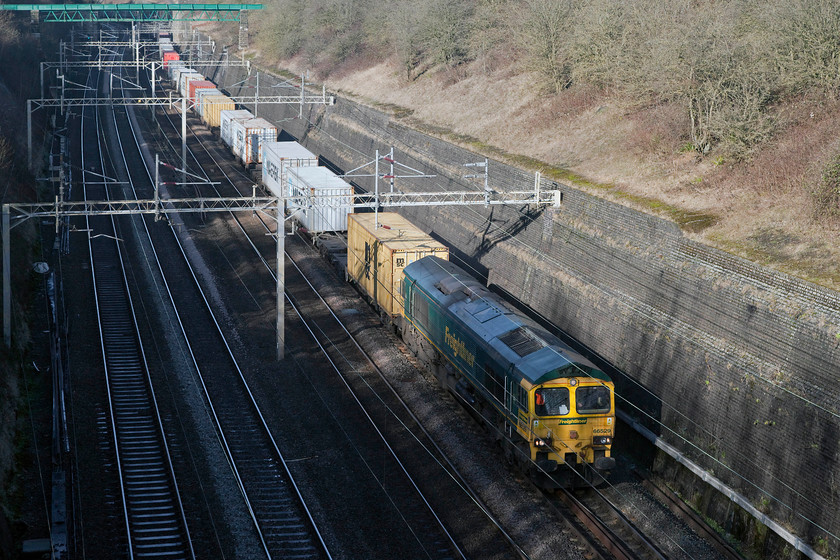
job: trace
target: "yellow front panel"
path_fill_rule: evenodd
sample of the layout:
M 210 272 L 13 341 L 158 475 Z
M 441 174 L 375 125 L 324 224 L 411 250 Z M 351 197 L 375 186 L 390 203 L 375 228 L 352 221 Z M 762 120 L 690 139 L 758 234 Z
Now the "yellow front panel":
M 530 433 L 524 433 L 520 428 L 519 432 L 531 442 L 531 459 L 536 459 L 538 453 L 547 450 L 535 446 L 533 441 L 550 437 L 552 441 L 552 449 L 548 457 L 562 464 L 566 453 L 575 453 L 583 461 L 590 463 L 594 461 L 593 436 L 614 436 L 615 425 L 613 383 L 602 383 L 610 389 L 610 412 L 603 414 L 588 414 L 584 415 L 576 413 L 575 391 L 576 387 L 594 385 L 580 380 L 577 386 L 570 386 L 567 379 L 563 383 L 549 384 L 534 388 L 529 392 L 530 410 L 535 410 L 535 395 L 537 388 L 566 387 L 570 390 L 569 414 L 560 416 L 539 417 L 532 413 L 529 418 Z M 606 456 L 610 456 L 610 446 L 606 446 Z M 603 445 L 598 449 L 604 449 Z

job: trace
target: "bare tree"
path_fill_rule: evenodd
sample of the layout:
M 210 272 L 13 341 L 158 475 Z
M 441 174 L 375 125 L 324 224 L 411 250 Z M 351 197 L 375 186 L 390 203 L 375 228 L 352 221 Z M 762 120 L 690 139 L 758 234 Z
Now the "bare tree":
M 433 0 L 427 4 L 424 20 L 424 38 L 428 55 L 432 64 L 442 64 L 446 66 L 453 66 L 466 61 L 468 54 L 468 42 L 470 30 L 470 20 L 472 9 L 469 0 Z
M 262 16 L 253 20 L 259 43 L 268 53 L 279 58 L 286 58 L 298 53 L 303 48 L 305 41 L 304 24 L 305 0 L 278 0 L 268 4 L 266 11 Z
M 571 85 L 571 62 L 569 58 L 568 47 L 573 9 L 572 0 L 524 0 L 522 20 L 518 37 L 527 54 L 529 65 L 543 76 L 551 90 L 558 92 Z
M 423 37 L 423 20 L 425 13 L 423 0 L 402 0 L 392 4 L 387 17 L 395 52 L 406 77 L 409 81 L 416 77 L 415 71 L 420 63 L 424 52 Z
M 365 41 L 364 30 L 364 19 L 375 11 L 363 0 L 321 0 L 317 2 L 308 2 L 304 15 L 304 28 L 306 35 L 306 49 L 313 58 L 322 58 L 333 64 L 338 64 L 350 56 L 360 51 Z
M 790 1 L 765 3 L 756 1 L 752 6 L 757 27 L 764 33 L 767 57 L 772 57 L 772 62 L 782 78 L 784 87 L 793 92 L 811 88 L 819 88 L 835 96 L 840 95 L 840 22 L 840 5 L 834 0 L 788 0 Z
M 489 71 L 488 59 L 492 51 L 502 46 L 511 33 L 510 16 L 514 8 L 514 0 L 478 0 L 473 14 L 468 46 L 470 57 L 481 62 L 484 73 Z
M 743 157 L 773 133 L 774 122 L 768 109 L 772 101 L 786 94 L 816 87 L 840 96 L 840 5 L 834 0 L 622 0 L 432 0 L 278 0 L 270 5 L 259 31 L 268 51 L 283 57 L 302 52 L 314 62 L 337 63 L 365 49 L 391 47 L 407 81 L 437 66 L 452 67 L 474 58 L 486 62 L 491 51 L 518 57 L 539 75 L 548 91 L 559 93 L 573 83 L 594 86 L 621 97 L 625 103 L 655 104 L 661 102 L 682 104 L 688 117 L 685 137 L 701 155 L 719 147 L 734 157 Z
M 585 3 L 576 10 L 574 16 L 574 24 L 569 27 L 573 31 L 569 41 L 570 57 L 573 62 L 572 76 L 575 81 L 586 83 L 603 88 L 619 86 L 623 82 L 620 77 L 628 74 L 626 65 L 633 59 L 634 45 L 628 39 L 633 30 L 633 23 L 625 12 L 627 4 L 605 1 L 594 0 Z

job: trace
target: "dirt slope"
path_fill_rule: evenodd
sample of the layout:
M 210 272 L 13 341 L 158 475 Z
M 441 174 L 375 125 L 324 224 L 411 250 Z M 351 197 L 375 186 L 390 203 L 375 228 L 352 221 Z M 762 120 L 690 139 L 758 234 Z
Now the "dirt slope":
M 694 151 L 684 151 L 687 110 L 674 104 L 645 107 L 596 91 L 574 87 L 559 94 L 544 94 L 536 86 L 536 76 L 507 61 L 476 61 L 451 70 L 431 70 L 408 82 L 393 60 L 352 59 L 326 74 L 303 59 L 265 60 L 258 50 L 252 49 L 245 54 L 264 68 L 297 74 L 308 72 L 312 82 L 323 82 L 330 91 L 391 112 L 396 120 L 469 147 L 487 156 L 537 170 L 595 194 L 677 221 L 689 236 L 732 253 L 834 289 L 840 289 L 840 222 L 816 216 L 812 193 L 827 163 L 838 153 L 838 101 L 821 98 L 803 98 L 775 108 L 779 133 L 749 161 L 731 162 L 713 152 L 700 159 Z M 236 43 L 231 30 L 205 27 L 222 43 Z

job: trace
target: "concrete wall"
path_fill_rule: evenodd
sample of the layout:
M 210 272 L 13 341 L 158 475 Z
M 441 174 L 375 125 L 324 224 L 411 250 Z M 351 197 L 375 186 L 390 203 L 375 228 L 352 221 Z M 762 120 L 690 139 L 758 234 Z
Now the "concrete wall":
M 674 223 L 635 211 L 563 185 L 563 205 L 555 209 L 461 207 L 403 210 L 403 214 L 453 248 L 453 259 L 488 279 L 490 284 L 532 308 L 613 364 L 624 410 L 647 421 L 648 426 L 706 468 L 802 534 L 818 535 L 806 518 L 840 535 L 840 472 L 836 471 L 840 433 L 837 384 L 840 371 L 840 295 L 686 239 Z M 341 98 L 334 107 L 309 106 L 299 120 L 299 106 L 260 106 L 259 112 L 315 152 L 346 171 L 374 159 L 374 151 L 395 148 L 398 162 L 439 176 L 434 179 L 397 180 L 401 190 L 427 190 L 481 188 L 459 177 L 473 171 L 460 166 L 483 157 L 405 127 L 382 113 Z M 490 162 L 490 187 L 500 190 L 532 190 L 534 176 L 497 162 Z M 241 68 L 210 76 L 224 87 L 244 79 Z M 291 90 L 269 87 L 279 80 L 260 74 L 261 94 L 289 94 Z M 355 183 L 370 190 L 372 182 L 359 179 Z

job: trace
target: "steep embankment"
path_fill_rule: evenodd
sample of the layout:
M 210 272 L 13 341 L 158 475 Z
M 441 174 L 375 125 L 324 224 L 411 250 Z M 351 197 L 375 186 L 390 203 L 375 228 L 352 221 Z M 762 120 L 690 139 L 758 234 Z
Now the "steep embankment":
M 838 111 L 835 31 L 840 21 L 831 3 L 810 0 L 800 3 L 771 2 L 759 8 L 748 2 L 668 4 L 642 1 L 629 4 L 558 2 L 420 2 L 405 0 L 381 11 L 362 3 L 347 11 L 347 3 L 276 0 L 252 20 L 250 48 L 246 53 L 264 67 L 302 73 L 355 100 L 392 112 L 395 119 L 494 158 L 547 174 L 597 195 L 675 221 L 696 240 L 834 289 L 840 288 L 840 194 L 836 167 Z M 212 35 L 235 50 L 237 39 L 233 26 L 215 26 Z M 541 61 L 559 65 L 555 70 L 569 80 L 553 91 Z M 555 53 L 548 60 L 539 45 Z
M 836 131 L 840 122 L 837 101 L 821 99 L 805 99 L 777 108 L 778 118 L 785 123 L 776 137 L 749 160 L 735 163 L 698 157 L 695 152 L 681 152 L 678 122 L 685 108 L 667 104 L 641 109 L 627 109 L 620 101 L 596 92 L 574 89 L 555 95 L 541 95 L 533 85 L 534 75 L 501 68 L 486 74 L 467 67 L 461 80 L 452 80 L 446 75 L 423 76 L 408 84 L 400 78 L 392 61 L 369 67 L 334 74 L 326 78 L 327 88 L 381 108 L 393 107 L 395 115 L 413 126 L 497 159 L 539 170 L 591 193 L 676 221 L 694 238 L 749 259 L 836 289 L 840 288 L 840 230 L 835 223 L 815 216 L 811 191 L 836 147 Z M 306 71 L 304 61 L 292 60 L 280 63 L 295 72 Z
M 49 385 L 47 376 L 49 356 L 44 360 L 32 353 L 33 340 L 44 326 L 29 327 L 32 309 L 43 310 L 36 305 L 37 290 L 42 286 L 30 266 L 37 256 L 36 224 L 29 221 L 12 230 L 10 247 L 12 298 L 12 347 L 7 349 L 0 341 L 0 505 L 0 558 L 12 558 L 16 540 L 48 534 L 44 524 L 44 504 L 34 452 L 36 431 L 40 442 L 49 450 Z M 35 201 L 37 184 L 27 168 L 25 99 L 38 97 L 38 71 L 39 41 L 29 33 L 28 20 L 0 15 L 0 71 L 0 203 Z M 42 115 L 34 115 L 33 126 L 39 142 L 46 117 Z M 41 160 L 42 150 L 36 142 L 35 149 L 36 162 Z M 43 367 L 40 373 L 33 368 L 36 361 Z M 42 430 L 45 423 L 47 427 L 46 439 Z

